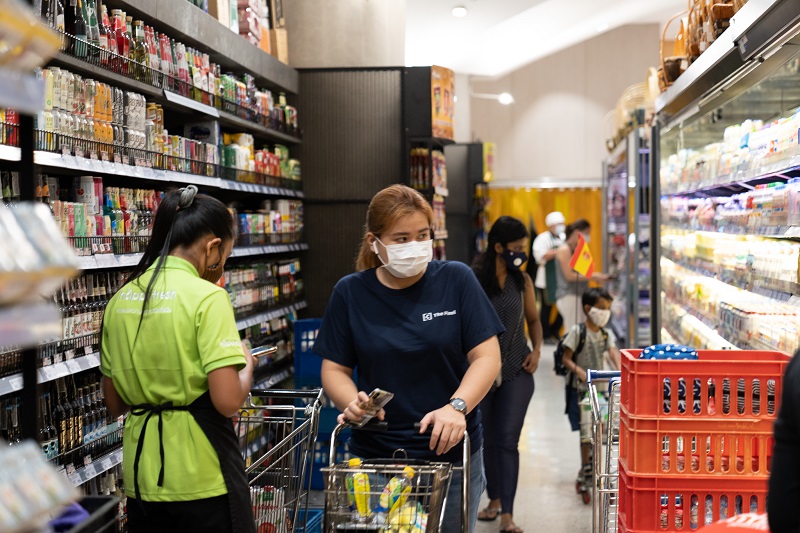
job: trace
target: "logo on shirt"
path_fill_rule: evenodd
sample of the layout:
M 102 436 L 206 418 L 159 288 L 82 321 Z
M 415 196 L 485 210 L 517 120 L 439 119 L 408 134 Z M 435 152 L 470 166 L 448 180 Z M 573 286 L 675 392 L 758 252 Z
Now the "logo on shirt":
M 432 313 L 423 313 L 422 318 L 423 322 L 430 321 L 436 318 L 447 316 L 455 316 L 457 313 L 456 309 L 451 311 L 447 311 Z

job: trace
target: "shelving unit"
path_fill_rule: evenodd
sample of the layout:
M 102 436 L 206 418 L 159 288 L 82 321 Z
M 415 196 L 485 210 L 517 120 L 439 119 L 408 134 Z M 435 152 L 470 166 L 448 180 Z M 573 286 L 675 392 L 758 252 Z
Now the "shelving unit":
M 95 140 L 71 138 L 72 133 L 35 131 L 33 116 L 22 116 L 19 124 L 0 124 L 3 132 L 15 132 L 0 138 L 0 157 L 0 170 L 19 173 L 21 200 L 34 201 L 35 175 L 44 174 L 58 180 L 62 189 L 77 176 L 99 176 L 107 186 L 161 190 L 190 183 L 226 202 L 236 202 L 239 213 L 269 210 L 283 214 L 283 208 L 263 206 L 263 200 L 303 200 L 302 182 L 285 174 L 281 177 L 230 168 L 216 164 L 173 158 L 186 172 L 180 172 L 161 159 L 161 155 L 128 145 L 105 145 Z M 68 351 L 66 335 L 58 305 L 46 305 L 0 309 L 0 346 L 23 347 L 22 371 L 0 378 L 0 400 L 20 407 L 23 436 L 34 439 L 41 438 L 39 408 L 50 387 L 71 385 L 70 394 L 83 405 L 81 380 L 88 383 L 101 363 L 95 345 Z M 77 57 L 67 47 L 48 64 L 146 97 L 147 103 L 158 103 L 181 136 L 184 123 L 213 121 L 220 131 L 252 134 L 256 144 L 283 144 L 294 158 L 303 143 L 299 129 L 234 103 L 203 92 L 203 102 L 191 98 L 199 89 L 180 94 L 172 90 L 176 81 L 146 67 L 124 72 L 101 64 L 101 53 Z M 288 93 L 290 101 L 296 99 L 299 88 L 299 73 L 251 44 L 207 14 L 185 1 L 109 0 L 107 6 L 124 9 L 136 19 L 142 19 L 175 39 L 207 53 L 226 72 L 253 75 L 257 86 L 276 92 Z M 77 446 L 63 450 L 58 460 L 70 482 L 80 487 L 122 464 L 122 447 L 114 449 L 122 428 L 117 428 L 113 439 L 100 443 L 79 438 Z M 283 228 L 254 232 L 259 238 L 241 240 L 232 253 L 230 264 L 274 262 L 310 250 L 298 230 L 288 229 L 283 218 Z M 41 111 L 45 93 L 43 80 L 33 76 L 20 76 L 0 69 L 0 108 L 11 107 L 31 115 Z M 120 269 L 138 265 L 143 253 L 118 254 L 96 253 L 78 257 L 80 270 L 96 275 L 121 276 Z M 307 307 L 306 300 L 284 297 L 278 306 L 245 316 L 236 322 L 240 332 L 261 325 L 262 337 L 270 339 L 268 322 L 290 316 Z M 260 370 L 258 388 L 269 388 L 285 383 L 291 376 L 291 358 Z M 40 357 L 43 342 L 50 349 L 60 345 L 64 351 L 53 364 Z M 147 76 L 136 79 L 133 74 L 147 70 Z M 101 456 L 89 459 L 92 449 Z M 241 334 L 250 338 L 252 330 Z M 47 135 L 56 139 L 48 144 Z M 117 56 L 114 61 L 129 61 Z M 63 150 L 62 143 L 72 147 Z M 107 157 L 113 151 L 117 158 Z
M 679 341 L 700 347 L 780 350 L 792 354 L 798 347 L 800 324 L 800 282 L 798 265 L 800 228 L 798 190 L 793 179 L 800 176 L 800 152 L 797 141 L 800 101 L 799 4 L 790 0 L 763 0 L 746 4 L 735 16 L 733 25 L 656 101 L 657 123 L 653 130 L 654 207 L 653 239 L 660 268 L 653 281 L 653 293 L 662 295 L 652 330 L 664 340 L 662 331 Z
M 649 162 L 650 150 L 645 130 L 637 129 L 615 148 L 603 164 L 603 183 L 605 194 L 603 198 L 603 246 L 604 264 L 608 266 L 608 273 L 619 276 L 606 285 L 613 298 L 610 326 L 622 347 L 644 347 L 651 344 L 650 310 L 651 306 L 650 279 L 650 213 L 649 190 L 650 183 Z

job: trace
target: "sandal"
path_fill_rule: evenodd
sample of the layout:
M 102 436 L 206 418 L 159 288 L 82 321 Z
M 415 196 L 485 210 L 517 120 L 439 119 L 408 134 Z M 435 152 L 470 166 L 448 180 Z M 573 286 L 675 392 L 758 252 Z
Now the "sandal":
M 478 514 L 478 520 L 483 521 L 492 521 L 496 520 L 501 513 L 501 509 L 497 508 L 489 507 L 488 506 L 482 510 Z
M 523 533 L 523 530 L 514 524 L 512 523 L 500 529 L 500 533 Z

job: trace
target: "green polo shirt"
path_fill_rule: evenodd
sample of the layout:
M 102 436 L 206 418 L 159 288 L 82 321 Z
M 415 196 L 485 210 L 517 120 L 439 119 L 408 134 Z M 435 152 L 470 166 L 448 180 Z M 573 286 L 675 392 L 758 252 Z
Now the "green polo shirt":
M 112 380 L 121 397 L 128 405 L 145 404 L 159 405 L 171 401 L 176 405 L 188 405 L 208 390 L 208 373 L 226 366 L 244 367 L 245 360 L 229 297 L 225 290 L 199 277 L 195 268 L 186 260 L 169 256 L 151 291 L 148 307 L 140 326 L 144 292 L 152 276 L 153 266 L 137 280 L 125 285 L 110 300 L 104 315 L 100 371 Z M 146 501 L 185 501 L 219 496 L 227 493 L 216 452 L 190 413 L 183 411 L 163 412 L 163 440 L 165 452 L 165 474 L 163 487 L 156 486 L 160 465 L 157 419 L 155 415 L 150 420 L 139 465 L 140 498 Z M 123 466 L 128 494 L 134 498 L 134 459 L 145 416 L 127 416 L 123 441 Z

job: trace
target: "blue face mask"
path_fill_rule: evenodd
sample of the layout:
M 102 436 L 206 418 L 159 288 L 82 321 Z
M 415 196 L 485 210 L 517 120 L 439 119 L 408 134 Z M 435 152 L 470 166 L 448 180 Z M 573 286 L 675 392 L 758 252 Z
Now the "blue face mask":
M 528 255 L 524 252 L 515 252 L 508 249 L 505 249 L 502 254 L 502 257 L 508 269 L 515 270 L 519 270 L 524 263 L 528 260 Z

